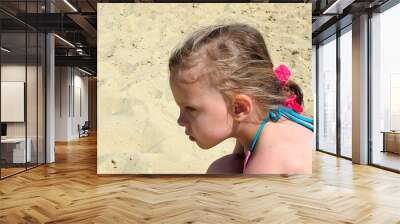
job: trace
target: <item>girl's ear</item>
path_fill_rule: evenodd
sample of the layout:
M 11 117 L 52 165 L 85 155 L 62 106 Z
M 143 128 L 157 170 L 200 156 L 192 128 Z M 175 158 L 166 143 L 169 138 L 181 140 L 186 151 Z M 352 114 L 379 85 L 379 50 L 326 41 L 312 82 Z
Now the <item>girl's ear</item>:
M 237 120 L 241 121 L 248 117 L 252 110 L 253 110 L 253 106 L 251 98 L 248 96 L 243 94 L 239 94 L 234 97 L 233 104 L 233 117 Z

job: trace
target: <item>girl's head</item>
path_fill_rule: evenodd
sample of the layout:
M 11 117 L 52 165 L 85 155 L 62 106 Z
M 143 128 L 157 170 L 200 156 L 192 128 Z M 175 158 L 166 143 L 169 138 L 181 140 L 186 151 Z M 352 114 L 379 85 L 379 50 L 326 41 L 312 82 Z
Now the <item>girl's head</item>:
M 238 121 L 245 116 L 255 115 L 258 119 L 262 119 L 269 110 L 278 108 L 284 101 L 284 96 L 279 82 L 274 73 L 271 59 L 262 35 L 256 29 L 244 24 L 233 24 L 231 25 L 219 25 L 207 27 L 196 31 L 173 52 L 169 60 L 170 84 L 175 99 L 181 109 L 180 116 L 178 120 L 179 124 L 186 127 L 187 134 L 191 136 L 191 139 L 196 141 L 201 148 L 209 148 L 232 136 Z

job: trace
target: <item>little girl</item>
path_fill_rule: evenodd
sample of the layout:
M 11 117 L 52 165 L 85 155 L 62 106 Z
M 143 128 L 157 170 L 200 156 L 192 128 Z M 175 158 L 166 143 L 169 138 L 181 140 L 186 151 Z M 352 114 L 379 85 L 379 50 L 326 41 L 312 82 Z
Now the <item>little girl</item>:
M 185 133 L 191 141 L 195 141 L 200 148 L 208 149 L 231 137 L 236 138 L 236 146 L 232 154 L 223 157 L 215 161 L 208 169 L 208 173 L 280 174 L 305 173 L 311 173 L 312 165 L 311 155 L 313 131 L 312 120 L 302 116 L 285 106 L 284 88 L 274 72 L 270 56 L 262 36 L 256 29 L 244 24 L 211 26 L 197 31 L 172 53 L 169 60 L 170 80 L 170 86 L 175 100 L 180 109 L 178 124 L 185 127 Z

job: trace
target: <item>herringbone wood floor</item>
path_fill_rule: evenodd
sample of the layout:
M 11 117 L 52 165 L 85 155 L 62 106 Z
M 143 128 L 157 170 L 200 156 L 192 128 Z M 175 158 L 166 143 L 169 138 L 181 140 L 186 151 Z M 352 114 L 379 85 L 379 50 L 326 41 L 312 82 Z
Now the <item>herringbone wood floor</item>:
M 97 176 L 96 171 L 96 137 L 89 137 L 79 141 L 56 145 L 56 163 L 36 168 L 4 180 L 0 181 L 0 223 L 172 223 L 381 223 L 400 223 L 400 175 L 368 166 L 351 165 L 351 162 L 318 152 L 314 152 L 313 174 L 309 176 L 296 175 L 287 177 L 277 176 L 230 177 L 178 176 L 174 175 L 166 176 Z

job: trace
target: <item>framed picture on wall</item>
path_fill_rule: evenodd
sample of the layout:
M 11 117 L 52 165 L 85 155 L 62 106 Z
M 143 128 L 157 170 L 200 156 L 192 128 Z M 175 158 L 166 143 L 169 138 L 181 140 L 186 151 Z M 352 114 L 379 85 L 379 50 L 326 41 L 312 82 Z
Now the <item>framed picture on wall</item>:
M 25 82 L 1 82 L 1 122 L 24 122 L 24 111 L 25 91 Z

